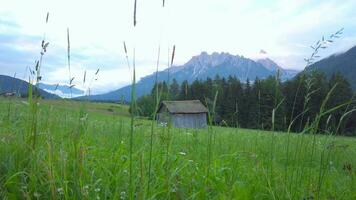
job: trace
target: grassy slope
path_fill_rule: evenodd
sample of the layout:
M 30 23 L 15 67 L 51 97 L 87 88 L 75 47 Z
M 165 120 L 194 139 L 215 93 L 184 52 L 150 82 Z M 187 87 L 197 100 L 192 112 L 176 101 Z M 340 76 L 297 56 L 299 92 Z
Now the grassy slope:
M 324 199 L 356 199 L 356 184 L 354 167 L 356 166 L 356 140 L 352 138 L 323 136 L 316 136 L 313 148 L 313 136 L 216 127 L 212 127 L 213 138 L 209 166 L 207 152 L 208 130 L 189 130 L 154 127 L 153 167 L 149 193 L 147 189 L 150 128 L 151 122 L 144 120 L 136 120 L 135 124 L 133 176 L 135 196 L 140 199 L 148 198 L 165 199 L 289 199 L 317 198 Z M 0 99 L 0 198 L 19 199 L 49 199 L 124 199 L 129 197 L 129 152 L 129 139 L 130 121 L 128 117 L 128 108 L 112 104 L 70 102 L 72 101 L 47 101 L 41 102 L 39 114 L 39 141 L 34 151 L 27 146 L 28 109 L 26 104 L 20 100 Z M 210 170 L 207 178 L 208 166 Z

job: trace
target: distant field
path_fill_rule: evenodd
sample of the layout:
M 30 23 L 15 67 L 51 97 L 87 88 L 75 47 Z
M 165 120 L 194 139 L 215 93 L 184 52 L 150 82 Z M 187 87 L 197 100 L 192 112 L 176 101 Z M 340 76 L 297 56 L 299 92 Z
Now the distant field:
M 87 102 L 86 102 L 84 102 L 84 106 L 88 105 L 86 108 L 86 112 L 94 114 L 118 115 L 125 117 L 129 117 L 130 115 L 129 110 L 129 106 L 125 105 L 110 103 Z M 60 108 L 72 110 L 79 110 L 80 106 L 82 106 L 83 102 L 78 101 L 74 101 L 54 100 L 45 100 L 41 102 L 47 106 L 53 106 L 57 108 Z
M 151 146 L 151 121 L 140 119 L 135 120 L 132 140 L 130 140 L 130 122 L 128 106 L 118 104 L 77 102 L 60 100 L 52 101 L 40 101 L 36 124 L 37 137 L 35 147 L 31 146 L 32 137 L 30 129 L 35 125 L 26 99 L 8 99 L 0 98 L 0 199 L 131 199 L 205 199 L 356 199 L 356 138 L 283 133 L 219 127 L 213 127 L 200 130 L 178 129 L 157 126 L 153 122 L 153 145 Z M 151 175 L 150 171 L 150 149 L 152 148 L 151 167 Z M 132 170 L 130 174 L 130 156 L 132 156 Z

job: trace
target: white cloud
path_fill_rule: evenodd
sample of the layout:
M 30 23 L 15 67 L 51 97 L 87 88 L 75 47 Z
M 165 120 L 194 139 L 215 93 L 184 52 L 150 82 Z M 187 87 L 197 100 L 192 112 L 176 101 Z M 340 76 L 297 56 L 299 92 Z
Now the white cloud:
M 5 26 L 0 22 L 0 33 L 23 35 L 41 38 L 45 29 L 50 45 L 48 53 L 45 57 L 44 76 L 47 82 L 66 82 L 68 78 L 68 70 L 66 66 L 66 28 L 70 27 L 70 32 L 72 59 L 72 71 L 74 76 L 81 77 L 85 69 L 92 74 L 97 68 L 101 68 L 100 76 L 94 89 L 99 93 L 130 83 L 131 77 L 127 68 L 122 42 L 126 41 L 128 47 L 131 61 L 134 47 L 136 51 L 138 78 L 151 73 L 155 70 L 158 45 L 161 44 L 161 70 L 168 61 L 168 49 L 176 44 L 176 64 L 182 64 L 201 51 L 214 52 L 227 52 L 253 58 L 257 56 L 260 49 L 265 49 L 276 62 L 288 68 L 303 68 L 303 60 L 310 52 L 309 44 L 320 38 L 324 34 L 329 34 L 344 26 L 346 36 L 322 55 L 327 55 L 335 51 L 344 49 L 356 43 L 356 30 L 354 9 L 356 2 L 352 0 L 346 0 L 341 3 L 337 0 L 323 1 L 316 1 L 302 0 L 298 1 L 282 0 L 277 1 L 271 0 L 267 1 L 229 0 L 220 1 L 214 0 L 167 0 L 165 9 L 161 7 L 161 1 L 138 1 L 137 14 L 137 27 L 133 29 L 133 0 L 112 0 L 98 1 L 78 0 L 74 1 L 66 0 L 57 1 L 37 0 L 26 1 L 14 0 L 4 0 L 0 8 L 0 14 L 3 20 L 12 21 L 19 26 Z M 19 51 L 31 52 L 31 56 L 39 51 L 40 40 L 19 40 L 11 44 Z M 44 26 L 46 11 L 50 11 L 50 19 L 48 25 Z M 24 66 L 19 67 L 23 70 Z

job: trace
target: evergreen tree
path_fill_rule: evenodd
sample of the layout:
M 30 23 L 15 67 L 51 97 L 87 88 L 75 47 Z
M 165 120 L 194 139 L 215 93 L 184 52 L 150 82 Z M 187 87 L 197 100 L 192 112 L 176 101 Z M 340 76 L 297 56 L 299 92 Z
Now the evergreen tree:
M 328 93 L 329 89 L 327 81 L 325 77 L 322 73 L 315 71 L 314 71 L 308 75 L 306 79 L 307 84 L 309 84 L 307 93 L 310 93 L 310 99 L 307 103 L 307 107 L 305 108 L 309 111 L 305 113 L 307 115 L 303 118 L 310 122 L 315 121 L 316 117 L 320 112 L 321 106 L 326 97 L 327 93 Z M 321 120 L 320 125 L 326 123 L 326 118 L 324 117 L 325 118 Z M 300 127 L 301 131 L 303 127 Z
M 137 100 L 137 107 L 138 113 L 139 115 L 148 117 L 152 118 L 152 115 L 154 111 L 155 105 L 155 100 L 153 96 L 151 95 L 145 95 L 141 97 Z
M 238 126 L 238 112 L 239 104 L 241 99 L 238 98 L 242 96 L 242 88 L 239 80 L 238 80 L 234 77 L 229 76 L 228 78 L 227 85 L 227 89 L 225 99 L 225 106 L 227 111 L 226 118 L 226 122 L 227 122 L 229 126 Z
M 180 92 L 178 96 L 178 99 L 181 100 L 186 100 L 190 99 L 189 86 L 188 81 L 183 81 L 181 85 Z
M 263 80 L 256 79 L 252 84 L 248 79 L 244 85 L 235 77 L 221 78 L 217 75 L 214 80 L 207 78 L 205 81 L 197 80 L 190 84 L 184 80 L 180 86 L 174 78 L 169 88 L 165 82 L 161 82 L 154 85 L 150 95 L 143 96 L 137 100 L 139 114 L 150 117 L 153 112 L 157 97 L 157 89 L 159 90 L 159 100 L 191 100 L 195 99 L 199 100 L 211 110 L 216 93 L 218 93 L 215 110 L 213 118 L 213 122 L 218 125 L 225 125 L 235 127 L 253 128 L 269 130 L 282 130 L 286 131 L 292 122 L 291 131 L 299 132 L 303 130 L 308 121 L 312 122 L 319 113 L 322 104 L 325 99 L 328 92 L 336 85 L 336 87 L 328 100 L 324 111 L 346 103 L 351 101 L 354 96 L 349 83 L 339 74 L 334 75 L 328 81 L 323 74 L 316 72 L 300 74 L 293 79 L 282 83 L 279 79 L 278 74 L 274 77 L 269 77 Z M 347 112 L 356 108 L 356 103 L 352 103 L 325 116 L 320 121 L 318 133 L 322 133 L 328 131 L 335 131 L 342 116 Z M 354 121 L 356 121 L 356 113 L 351 113 L 344 121 L 339 132 L 343 134 L 355 134 L 356 128 Z M 272 123 L 272 115 L 274 109 L 274 123 Z
M 179 95 L 179 85 L 176 79 L 173 79 L 171 84 L 169 88 L 170 98 L 173 100 L 177 99 Z
M 335 88 L 327 103 L 327 109 L 331 109 L 339 105 L 341 105 L 349 102 L 353 95 L 351 87 L 349 83 L 342 75 L 337 73 L 337 74 L 332 75 L 331 79 L 329 81 L 329 90 L 331 90 L 334 86 Z M 337 127 L 341 117 L 347 110 L 351 106 L 344 106 L 344 107 L 337 110 L 332 113 L 331 114 L 331 121 L 329 124 L 333 129 L 335 131 L 335 127 Z M 325 129 L 329 128 L 330 127 L 325 127 Z
M 260 80 L 257 78 L 256 78 L 252 87 L 252 90 L 249 96 L 249 102 L 250 106 L 249 113 L 249 117 L 247 123 L 247 127 L 257 129 L 262 128 L 261 125 L 262 122 L 261 117 L 261 101 L 260 103 L 261 84 Z
M 291 124 L 291 131 L 297 131 L 298 133 L 300 127 L 304 127 L 306 121 L 305 119 L 302 123 L 302 117 L 301 117 L 304 111 L 303 109 L 305 101 L 306 91 L 306 85 L 305 81 L 306 77 L 305 75 L 298 75 L 293 79 L 285 82 L 282 87 L 282 92 L 285 99 L 285 104 L 286 130 Z

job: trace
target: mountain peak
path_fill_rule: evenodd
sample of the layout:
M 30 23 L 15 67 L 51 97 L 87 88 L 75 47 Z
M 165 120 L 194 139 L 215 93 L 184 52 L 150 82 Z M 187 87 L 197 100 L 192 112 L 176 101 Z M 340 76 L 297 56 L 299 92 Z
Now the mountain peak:
M 264 58 L 262 59 L 258 59 L 257 62 L 261 64 L 269 70 L 272 71 L 283 70 L 282 67 L 281 67 L 272 60 L 269 58 Z
M 254 80 L 258 77 L 259 79 L 263 79 L 269 76 L 274 76 L 277 70 L 271 70 L 263 64 L 274 66 L 274 69 L 279 69 L 280 67 L 270 59 L 261 60 L 261 63 L 245 57 L 222 52 L 214 52 L 210 54 L 204 51 L 198 55 L 194 56 L 186 63 L 180 66 L 175 66 L 142 78 L 137 84 L 136 87 L 137 97 L 144 95 L 149 94 L 156 80 L 160 82 L 164 81 L 168 81 L 168 71 L 170 80 L 175 79 L 178 83 L 182 83 L 183 81 L 187 81 L 191 83 L 196 80 L 204 80 L 208 78 L 213 78 L 218 75 L 225 78 L 233 76 L 242 81 L 246 81 L 247 79 Z M 96 95 L 89 97 L 93 100 L 114 100 L 121 96 L 125 96 L 125 100 L 130 101 L 131 87 L 127 86 L 123 88 L 101 95 Z M 286 80 L 293 77 L 297 72 L 289 72 L 288 70 L 284 70 L 281 74 L 281 80 Z
M 240 58 L 239 56 L 235 56 L 228 53 L 222 52 L 221 53 L 215 52 L 211 53 L 213 54 L 208 54 L 208 53 L 204 51 L 199 54 L 200 55 L 194 56 L 184 65 L 187 65 L 192 66 L 190 65 L 199 66 L 217 66 L 227 61 L 236 59 Z

